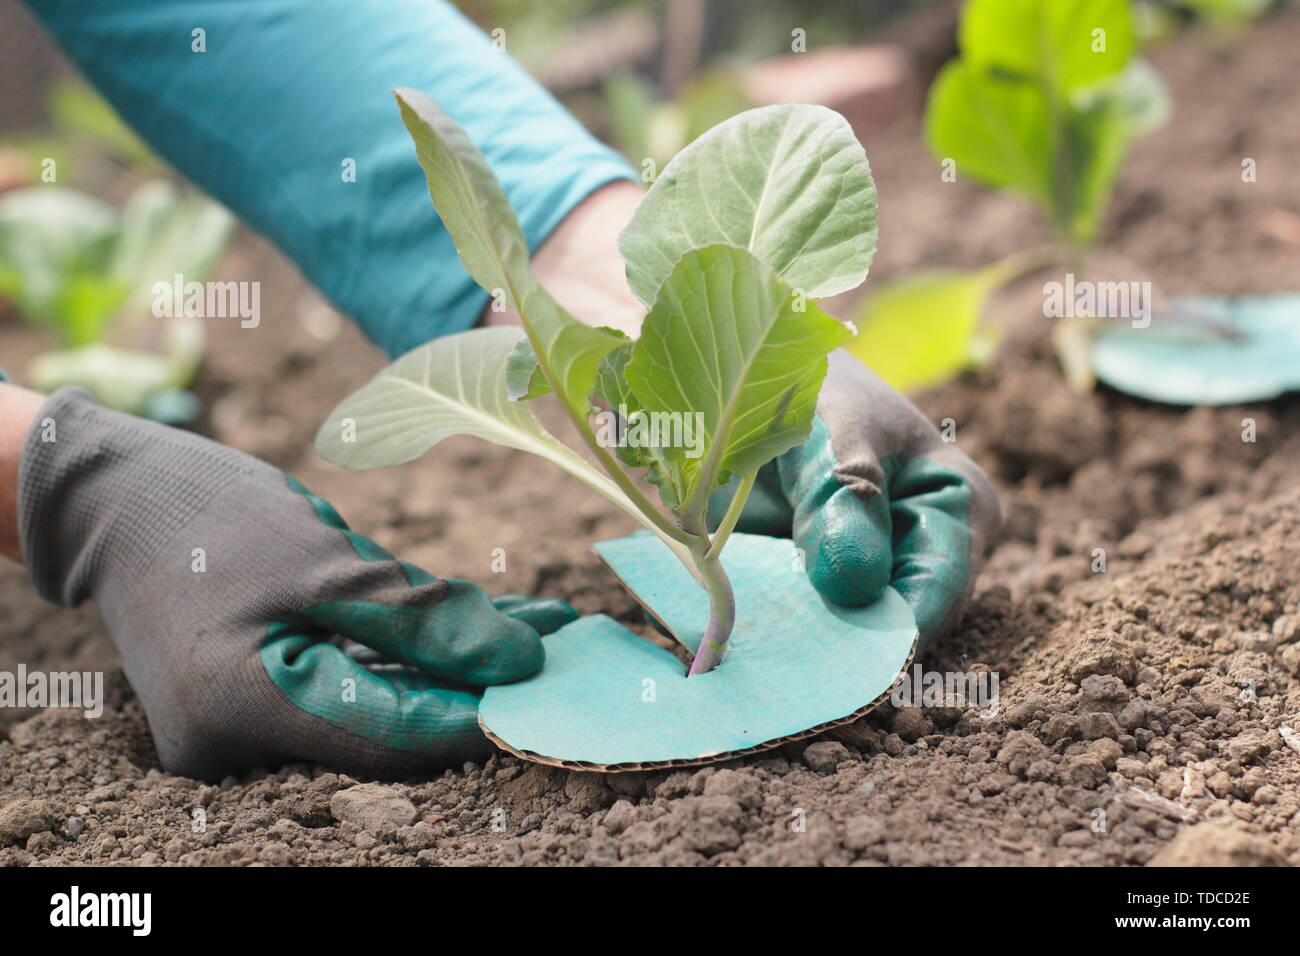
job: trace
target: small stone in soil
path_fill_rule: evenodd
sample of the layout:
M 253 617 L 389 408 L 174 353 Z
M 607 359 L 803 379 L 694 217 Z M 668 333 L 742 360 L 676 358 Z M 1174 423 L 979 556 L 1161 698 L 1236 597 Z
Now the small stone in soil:
M 810 745 L 804 750 L 803 759 L 810 769 L 818 772 L 827 773 L 832 772 L 842 763 L 852 758 L 850 751 L 841 743 L 833 741 L 822 741 Z
M 365 831 L 378 834 L 395 832 L 398 828 L 409 825 L 415 820 L 417 813 L 412 802 L 390 787 L 374 783 L 368 783 L 354 786 L 338 792 L 330 799 L 330 811 L 336 820 L 352 823 Z

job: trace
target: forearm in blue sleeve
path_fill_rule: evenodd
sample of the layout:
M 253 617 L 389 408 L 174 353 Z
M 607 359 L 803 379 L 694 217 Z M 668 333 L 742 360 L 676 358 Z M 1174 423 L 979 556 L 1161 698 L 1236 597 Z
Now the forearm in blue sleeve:
M 592 189 L 631 174 L 622 159 L 601 144 L 506 54 L 494 51 L 488 37 L 442 0 L 29 0 L 27 4 L 123 117 L 173 166 L 277 244 L 314 284 L 391 356 L 473 323 L 488 299 L 461 268 L 449 236 L 437 221 L 416 156 L 391 94 L 396 86 L 426 90 L 468 132 L 501 180 L 533 249 Z M 355 182 L 344 181 L 345 161 L 355 160 Z M 206 52 L 194 52 L 196 30 L 201 30 Z

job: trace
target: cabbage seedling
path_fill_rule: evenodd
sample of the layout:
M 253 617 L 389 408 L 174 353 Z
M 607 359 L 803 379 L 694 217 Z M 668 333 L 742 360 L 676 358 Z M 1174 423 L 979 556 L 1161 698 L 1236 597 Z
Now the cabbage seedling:
M 8 193 L 0 201 L 0 296 L 12 301 L 21 317 L 57 338 L 62 348 L 40 355 L 28 370 L 33 386 L 47 393 L 66 385 L 85 387 L 108 407 L 169 422 L 187 421 L 197 413 L 197 400 L 186 389 L 202 360 L 204 326 L 196 317 L 180 315 L 161 325 L 148 322 L 155 283 L 179 273 L 199 282 L 211 272 L 226 247 L 235 221 L 224 208 L 196 194 L 183 192 L 162 179 L 138 186 L 120 211 L 76 190 L 46 184 Z M 161 338 L 162 349 L 145 348 L 151 337 Z
M 830 352 L 852 338 L 851 329 L 819 309 L 816 300 L 859 286 L 868 270 L 876 244 L 876 194 L 867 158 L 844 118 L 823 107 L 796 105 L 752 109 L 716 126 L 674 157 L 650 190 L 619 241 L 631 290 L 649 309 L 639 339 L 581 324 L 552 299 L 530 270 L 528 246 L 511 206 L 487 163 L 465 134 L 426 94 L 399 89 L 397 99 L 442 222 L 452 236 L 464 266 L 479 285 L 522 317 L 523 329 L 488 327 L 445 337 L 407 353 L 339 406 L 320 430 L 316 445 L 323 456 L 352 468 L 378 467 L 409 461 L 451 434 L 469 434 L 544 457 L 606 496 L 671 548 L 709 595 L 710 617 L 690 674 L 711 670 L 721 659 L 735 620 L 734 598 L 719 556 L 744 506 L 759 467 L 807 439 Z M 594 463 L 543 429 L 528 406 L 544 395 L 560 403 Z M 719 525 L 710 529 L 706 517 L 710 495 L 729 481 L 737 487 Z M 642 426 L 690 420 L 694 442 L 662 441 L 671 428 Z M 657 487 L 661 505 L 652 502 L 636 479 L 638 472 Z M 657 434 L 659 441 L 621 441 L 636 431 Z
M 1138 39 L 1129 0 L 966 0 L 959 27 L 960 57 L 945 65 L 930 90 L 925 127 L 931 150 L 949 172 L 1027 196 L 1049 223 L 1076 273 L 1084 251 L 1094 242 L 1129 141 L 1165 124 L 1171 107 L 1157 72 L 1137 55 Z M 1070 382 L 1082 390 L 1092 386 L 1087 347 L 1095 324 L 1083 317 L 1063 319 L 1055 328 L 1055 343 Z
M 1162 126 L 1169 113 L 1168 97 L 1156 72 L 1136 55 L 1137 39 L 1129 0 L 966 0 L 959 29 L 961 56 L 944 67 L 930 90 L 925 129 L 933 153 L 942 162 L 955 164 L 955 171 L 992 186 L 1017 191 L 1034 202 L 1062 241 L 1085 246 L 1094 240 L 1128 141 Z

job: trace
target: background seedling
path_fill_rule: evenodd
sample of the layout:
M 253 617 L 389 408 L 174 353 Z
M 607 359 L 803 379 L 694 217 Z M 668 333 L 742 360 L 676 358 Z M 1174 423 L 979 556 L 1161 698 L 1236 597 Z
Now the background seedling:
M 864 279 L 874 254 L 876 195 L 866 155 L 841 116 L 820 106 L 782 106 L 751 110 L 718 125 L 677 155 L 661 174 L 620 239 L 629 285 L 649 310 L 639 339 L 581 324 L 553 300 L 531 272 L 527 243 L 506 197 L 483 157 L 454 122 L 427 96 L 411 89 L 396 94 L 403 119 L 414 140 L 435 206 L 471 276 L 521 316 L 524 329 L 483 328 L 438 340 L 408 353 L 335 410 L 316 439 L 322 456 L 351 467 L 375 467 L 408 461 L 451 434 L 470 434 L 544 457 L 605 495 L 654 534 L 679 557 L 709 596 L 710 619 L 690 673 L 709 671 L 720 661 L 735 618 L 734 595 L 719 557 L 761 466 L 807 439 L 829 352 L 851 339 L 851 330 L 819 309 L 815 300 L 856 287 Z M 670 443 L 612 450 L 592 425 L 593 394 L 619 413 L 624 428 L 641 416 L 694 416 L 704 433 L 699 452 Z M 596 466 L 543 429 L 525 403 L 547 394 L 560 403 Z M 706 525 L 708 496 L 735 477 L 738 488 L 718 528 Z M 639 468 L 658 489 L 663 508 L 650 501 L 633 475 Z
M 650 84 L 636 73 L 626 70 L 611 76 L 604 85 L 604 99 L 614 140 L 630 161 L 642 169 L 643 178 L 647 172 L 642 164 L 648 159 L 655 163 L 654 173 L 661 168 L 686 145 L 720 122 L 753 106 L 746 94 L 738 75 L 725 69 L 716 69 L 693 77 L 669 100 L 660 102 Z
M 116 177 L 126 175 L 138 181 L 163 174 L 162 163 L 129 128 L 108 103 L 83 81 L 66 75 L 52 82 L 43 100 L 44 111 L 49 121 L 47 126 L 21 130 L 5 136 L 0 144 L 0 189 L 39 184 L 71 185 L 99 195 L 114 191 Z
M 1155 73 L 1135 58 L 1137 39 L 1128 0 L 967 0 L 959 28 L 960 57 L 943 68 L 931 90 L 926 120 L 927 138 L 936 157 L 955 160 L 959 174 L 1025 195 L 1038 207 L 1062 243 L 1086 247 L 1094 240 L 1128 141 L 1163 122 L 1163 89 Z
M 21 317 L 55 337 L 61 348 L 38 357 L 29 371 L 33 386 L 46 392 L 67 384 L 86 387 L 106 406 L 171 422 L 191 418 L 196 408 L 185 387 L 191 381 L 203 353 L 204 331 L 199 318 L 172 316 L 160 328 L 149 323 L 154 284 L 182 273 L 188 282 L 204 280 L 225 248 L 233 228 L 233 219 L 223 207 L 158 179 L 136 189 L 121 212 L 84 193 L 53 184 L 8 192 L 0 200 L 0 296 L 11 301 Z M 155 349 L 142 348 L 151 333 L 160 333 L 162 342 Z
M 958 37 L 961 54 L 941 71 L 930 90 L 925 132 L 933 154 L 962 177 L 1021 194 L 1035 205 L 1055 234 L 1059 260 L 1075 273 L 1083 273 L 1082 259 L 1095 240 L 1129 140 L 1159 128 L 1169 118 L 1169 100 L 1157 73 L 1138 55 L 1134 16 L 1127 0 L 968 0 L 962 11 Z M 915 367 L 900 368 L 902 353 L 886 349 L 895 367 L 881 373 L 897 387 L 930 385 L 979 357 L 979 316 L 992 289 L 1025 270 L 1023 253 L 979 272 L 912 279 L 869 302 L 859 321 L 866 334 L 860 347 L 908 339 L 914 314 L 930 315 L 936 338 Z M 1088 317 L 1059 321 L 1055 341 L 1068 378 L 1078 388 L 1091 387 L 1088 347 L 1093 329 Z
M 1174 5 L 1190 11 L 1220 35 L 1230 37 L 1239 36 L 1249 24 L 1260 17 L 1275 5 L 1275 0 L 1178 0 Z

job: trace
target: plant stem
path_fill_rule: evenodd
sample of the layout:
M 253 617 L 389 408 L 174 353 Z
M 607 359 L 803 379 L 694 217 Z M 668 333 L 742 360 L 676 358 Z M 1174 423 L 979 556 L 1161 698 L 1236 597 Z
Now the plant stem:
M 756 472 L 743 476 L 718 528 L 714 534 L 712 544 L 706 553 L 706 558 L 719 558 L 723 548 L 737 523 L 755 483 Z
M 588 424 L 581 419 L 577 411 L 569 408 L 567 402 L 562 402 L 585 443 L 603 469 L 620 488 L 664 535 L 682 544 L 690 544 L 694 537 L 668 519 L 647 497 L 609 451 L 601 445 Z
M 688 677 L 706 673 L 716 667 L 720 662 L 735 621 L 735 602 L 731 585 L 718 557 L 705 554 L 699 560 L 699 567 L 710 603 L 710 617 L 704 634 L 688 673 Z
M 728 577 L 720 559 L 721 553 L 742 512 L 755 483 L 756 472 L 743 476 L 717 530 L 711 540 L 702 518 L 687 521 L 686 530 L 695 535 L 691 553 L 699 580 L 709 598 L 710 614 L 704 634 L 688 673 L 688 677 L 712 671 L 720 663 L 735 623 L 735 605 L 734 594 Z
M 1047 21 L 1041 18 L 1038 38 L 1040 61 L 1046 65 L 1039 85 L 1047 105 L 1049 130 L 1053 148 L 1050 189 L 1052 207 L 1049 213 L 1059 237 L 1069 240 L 1074 239 L 1074 166 L 1068 142 L 1066 106 L 1054 60 L 1051 55 Z
M 1037 245 L 1008 255 L 981 270 L 991 274 L 993 283 L 999 286 L 1021 278 L 1033 271 L 1056 263 L 1063 258 L 1059 244 L 1054 242 Z
M 1098 320 L 1095 316 L 1082 316 L 1074 314 L 1072 309 L 1070 314 L 1059 318 L 1052 332 L 1052 341 L 1068 385 L 1078 394 L 1090 393 L 1096 385 L 1090 359 L 1090 347 L 1097 330 Z M 1082 244 L 1071 242 L 1066 247 L 1065 254 L 1068 270 L 1081 279 L 1086 275 L 1086 249 Z
M 578 405 L 570 401 L 549 365 L 538 360 L 545 379 L 575 428 L 601 467 L 641 512 L 653 531 L 690 567 L 680 548 L 672 544 L 690 545 L 693 538 L 671 521 L 651 502 L 617 460 L 599 442 L 590 426 L 588 411 L 589 403 Z M 525 310 L 519 289 L 512 283 L 509 287 L 509 301 L 514 303 L 527 337 L 537 356 L 546 355 L 531 320 L 531 310 Z M 541 294 L 557 310 L 561 309 L 529 271 L 529 277 Z

